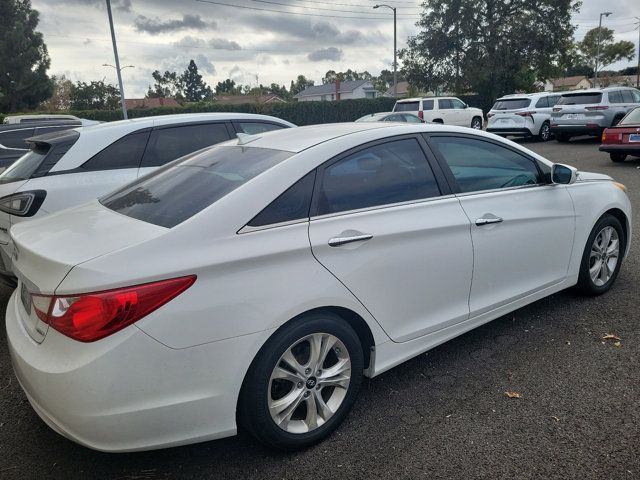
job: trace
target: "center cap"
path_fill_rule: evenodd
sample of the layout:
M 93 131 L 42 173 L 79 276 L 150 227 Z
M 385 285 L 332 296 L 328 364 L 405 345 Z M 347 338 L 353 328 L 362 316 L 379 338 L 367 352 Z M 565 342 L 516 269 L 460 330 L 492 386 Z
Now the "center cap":
M 315 377 L 311 377 L 307 379 L 306 383 L 306 387 L 309 389 L 311 389 L 315 387 L 317 383 L 317 381 Z

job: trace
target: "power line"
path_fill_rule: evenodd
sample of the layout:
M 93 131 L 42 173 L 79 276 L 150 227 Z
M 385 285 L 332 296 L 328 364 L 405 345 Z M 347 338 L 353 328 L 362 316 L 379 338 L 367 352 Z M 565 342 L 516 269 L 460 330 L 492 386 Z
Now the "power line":
M 291 0 L 293 1 L 318 4 L 323 4 L 337 6 L 362 7 L 371 9 L 374 6 L 371 4 L 365 4 L 357 3 L 359 4 L 345 3 L 341 3 L 325 1 L 301 0 Z M 411 2 L 388 2 L 393 5 L 397 4 L 401 4 L 414 5 L 413 7 L 399 7 L 405 9 L 424 9 L 420 6 L 414 6 L 418 4 Z M 287 4 L 291 6 L 296 6 L 291 4 Z
M 306 9 L 338 12 L 347 13 L 352 13 L 368 15 L 372 16 L 376 16 L 379 18 L 389 18 L 390 14 L 386 13 L 366 12 L 359 10 L 349 10 L 337 9 L 318 7 L 298 6 L 286 3 L 277 2 L 272 0 L 251 0 L 249 1 L 260 3 L 289 7 Z M 409 16 L 414 17 L 418 14 L 408 14 L 404 15 L 397 15 L 406 17 Z

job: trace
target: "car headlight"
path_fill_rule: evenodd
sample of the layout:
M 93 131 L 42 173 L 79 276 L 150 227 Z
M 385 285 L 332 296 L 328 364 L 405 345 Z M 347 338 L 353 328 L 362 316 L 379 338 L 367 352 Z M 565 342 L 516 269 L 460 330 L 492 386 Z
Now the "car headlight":
M 23 217 L 29 217 L 34 215 L 38 210 L 42 204 L 46 196 L 46 191 L 42 190 L 34 190 L 30 191 L 20 192 L 0 198 L 0 211 L 13 215 Z

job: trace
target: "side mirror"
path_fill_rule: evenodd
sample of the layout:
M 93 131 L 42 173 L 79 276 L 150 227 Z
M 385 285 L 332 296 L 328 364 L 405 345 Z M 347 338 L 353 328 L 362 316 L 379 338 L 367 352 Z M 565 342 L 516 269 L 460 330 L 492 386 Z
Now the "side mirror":
M 466 109 L 468 108 L 468 105 L 465 103 L 462 104 L 464 105 L 463 108 Z
M 551 175 L 552 183 L 557 184 L 572 184 L 576 182 L 577 178 L 577 169 L 573 167 L 567 165 L 561 164 L 555 164 L 552 166 Z

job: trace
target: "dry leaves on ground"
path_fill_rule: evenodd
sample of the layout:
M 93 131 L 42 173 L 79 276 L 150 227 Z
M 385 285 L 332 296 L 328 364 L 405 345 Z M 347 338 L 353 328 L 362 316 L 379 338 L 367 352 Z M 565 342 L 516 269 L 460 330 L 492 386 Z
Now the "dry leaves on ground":
M 505 395 L 509 398 L 522 398 L 521 394 L 517 392 L 511 391 L 504 391 Z

